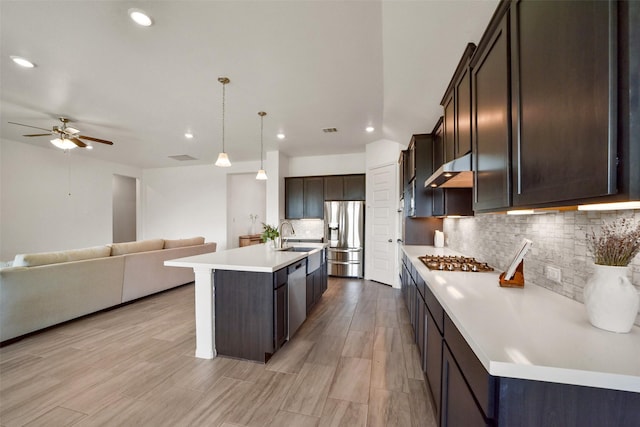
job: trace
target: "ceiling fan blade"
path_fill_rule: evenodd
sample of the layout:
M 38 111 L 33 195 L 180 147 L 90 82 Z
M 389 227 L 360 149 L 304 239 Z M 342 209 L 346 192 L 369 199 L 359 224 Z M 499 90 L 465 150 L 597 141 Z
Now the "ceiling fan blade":
M 66 138 L 72 141 L 74 143 L 79 147 L 83 148 L 87 146 L 84 142 L 74 137 L 69 137 L 71 138 Z
M 44 130 L 46 131 L 50 131 L 50 129 L 43 128 L 29 125 L 22 124 L 14 122 L 8 122 L 8 123 L 22 126 L 27 127 L 38 129 Z
M 113 145 L 113 142 L 105 140 L 92 137 L 88 136 L 81 135 L 77 135 L 74 137 L 79 138 L 86 139 L 92 141 L 110 145 Z
M 52 133 L 48 133 L 44 134 L 31 134 L 23 135 L 21 136 L 28 137 L 33 137 L 46 136 L 50 136 L 51 134 Z

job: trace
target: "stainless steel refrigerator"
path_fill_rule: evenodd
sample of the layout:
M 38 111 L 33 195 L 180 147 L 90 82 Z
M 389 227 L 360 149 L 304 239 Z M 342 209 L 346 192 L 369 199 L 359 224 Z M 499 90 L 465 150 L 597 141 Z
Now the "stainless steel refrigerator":
M 364 252 L 364 201 L 331 201 L 325 203 L 324 210 L 325 232 L 325 238 L 329 245 L 327 254 L 328 274 L 334 276 L 363 278 Z

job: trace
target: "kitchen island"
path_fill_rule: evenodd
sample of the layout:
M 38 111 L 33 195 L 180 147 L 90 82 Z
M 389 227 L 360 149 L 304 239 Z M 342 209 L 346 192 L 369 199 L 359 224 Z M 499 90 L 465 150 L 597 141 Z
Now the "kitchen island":
M 307 269 L 306 258 L 321 259 L 320 254 L 324 254 L 324 244 L 306 244 L 283 251 L 269 249 L 265 243 L 217 252 L 165 261 L 166 266 L 193 268 L 195 275 L 196 358 L 213 359 L 218 353 L 229 356 L 265 362 L 289 336 L 289 299 L 287 282 L 288 276 L 287 267 Z
M 601 330 L 590 325 L 583 304 L 527 282 L 523 288 L 503 288 L 498 285 L 499 272 L 468 272 L 429 270 L 418 257 L 426 254 L 449 256 L 465 255 L 448 249 L 425 246 L 403 246 L 403 290 L 422 355 L 423 367 L 440 416 L 441 425 L 552 426 L 615 426 L 640 425 L 640 328 L 635 325 L 629 334 L 618 334 Z M 455 417 L 461 412 L 465 418 L 461 421 Z

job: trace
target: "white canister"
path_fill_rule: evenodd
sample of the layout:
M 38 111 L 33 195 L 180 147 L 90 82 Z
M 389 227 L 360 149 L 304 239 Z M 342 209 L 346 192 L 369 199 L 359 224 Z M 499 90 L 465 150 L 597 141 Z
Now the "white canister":
M 444 246 L 444 233 L 441 231 L 437 230 L 435 231 L 434 240 L 434 247 L 439 248 L 445 247 Z

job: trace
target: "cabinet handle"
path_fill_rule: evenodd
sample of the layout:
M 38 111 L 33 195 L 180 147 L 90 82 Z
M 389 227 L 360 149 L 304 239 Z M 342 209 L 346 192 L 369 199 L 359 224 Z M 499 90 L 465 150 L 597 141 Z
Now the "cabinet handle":
M 393 241 L 390 237 L 390 239 L 388 239 L 388 242 L 391 243 Z

